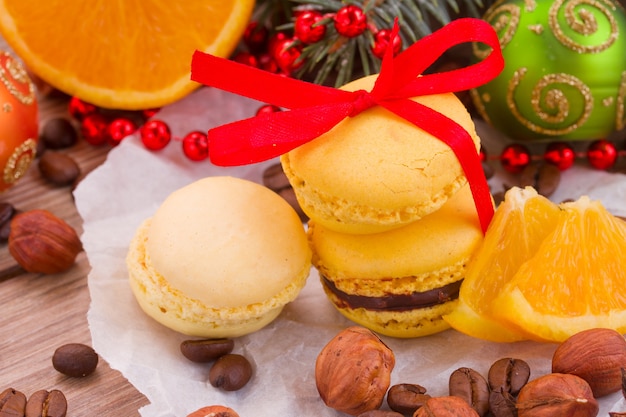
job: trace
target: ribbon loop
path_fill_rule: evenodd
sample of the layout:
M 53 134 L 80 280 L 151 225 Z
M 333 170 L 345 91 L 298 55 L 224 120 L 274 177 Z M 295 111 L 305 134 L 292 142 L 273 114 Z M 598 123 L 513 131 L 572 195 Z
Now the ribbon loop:
M 350 117 L 355 117 L 360 113 L 376 105 L 376 102 L 370 93 L 365 90 L 358 90 L 353 92 L 355 98 L 352 104 L 352 108 L 349 114 Z

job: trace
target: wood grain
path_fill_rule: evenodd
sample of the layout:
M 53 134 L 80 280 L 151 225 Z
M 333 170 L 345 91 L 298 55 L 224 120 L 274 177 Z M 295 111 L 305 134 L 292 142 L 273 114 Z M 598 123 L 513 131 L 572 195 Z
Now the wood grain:
M 64 376 L 53 368 L 51 358 L 56 348 L 66 343 L 77 342 L 92 345 L 86 316 L 90 302 L 87 281 L 90 266 L 85 252 L 80 254 L 75 265 L 66 272 L 54 275 L 26 274 L 15 262 L 8 251 L 7 244 L 0 244 L 0 327 L 2 334 L 0 341 L 0 389 L 11 387 L 22 392 L 27 396 L 41 389 L 59 389 L 66 395 L 68 402 L 68 416 L 130 417 L 139 416 L 138 409 L 148 403 L 147 399 L 134 388 L 118 371 L 112 370 L 102 358 L 95 373 L 85 378 L 72 378 Z M 40 208 L 49 210 L 72 225 L 78 232 L 82 234 L 82 221 L 73 202 L 72 187 L 57 187 L 49 184 L 40 175 L 34 162 L 24 177 L 17 182 L 14 187 L 0 195 L 0 201 L 11 202 L 19 211 Z M 78 162 L 83 176 L 98 166 L 106 159 L 108 147 L 94 147 L 81 140 L 75 147 L 64 150 Z M 67 116 L 67 97 L 58 95 L 40 98 L 40 127 L 52 117 Z

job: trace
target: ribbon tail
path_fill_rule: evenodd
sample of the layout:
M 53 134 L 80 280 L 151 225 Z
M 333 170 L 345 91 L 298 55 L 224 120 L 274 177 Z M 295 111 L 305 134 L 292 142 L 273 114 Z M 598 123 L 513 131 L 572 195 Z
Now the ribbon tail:
M 494 215 L 494 209 L 490 191 L 475 144 L 468 132 L 456 122 L 444 115 L 426 106 L 408 99 L 380 103 L 380 105 L 441 140 L 453 150 L 467 178 L 477 211 L 482 231 L 485 233 Z
M 219 126 L 208 131 L 209 155 L 211 162 L 219 166 L 230 166 L 243 165 L 265 161 L 286 153 L 316 138 L 330 130 L 342 120 L 348 116 L 352 108 L 352 104 L 348 102 L 267 114 Z

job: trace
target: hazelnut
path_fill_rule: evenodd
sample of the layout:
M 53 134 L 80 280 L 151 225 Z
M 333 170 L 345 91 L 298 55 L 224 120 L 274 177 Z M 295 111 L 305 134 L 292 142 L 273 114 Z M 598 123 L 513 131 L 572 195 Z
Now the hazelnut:
M 626 339 L 614 329 L 596 328 L 579 332 L 570 337 L 557 347 L 552 358 L 552 372 L 574 374 L 585 380 L 590 386 L 596 398 L 618 391 L 622 388 L 621 368 L 626 368 Z
M 28 272 L 50 274 L 62 272 L 70 268 L 74 263 L 77 256 L 82 250 L 82 244 L 75 230 L 62 219 L 45 210 L 31 210 L 15 215 L 11 221 L 11 228 L 8 241 L 9 252 L 21 267 Z
M 549 417 L 558 416 L 581 417 L 595 417 L 599 411 L 599 405 L 595 399 L 588 383 L 580 377 L 570 374 L 551 373 L 538 378 L 527 383 L 520 391 L 517 402 L 518 417 Z
M 392 351 L 371 331 L 359 326 L 352 326 L 338 333 L 322 350 L 316 359 L 315 370 L 316 385 L 321 398 L 327 406 L 350 415 L 358 415 L 367 411 L 377 409 L 381 406 L 390 383 L 391 373 L 395 364 L 395 357 Z
M 459 397 L 453 396 L 442 396 L 428 399 L 424 405 L 415 411 L 412 417 L 479 417 L 479 415 L 466 401 Z

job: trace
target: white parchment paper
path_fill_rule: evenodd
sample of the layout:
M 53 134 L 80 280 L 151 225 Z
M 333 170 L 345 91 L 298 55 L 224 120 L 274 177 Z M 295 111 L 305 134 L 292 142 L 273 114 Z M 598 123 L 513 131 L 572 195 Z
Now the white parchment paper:
M 222 392 L 206 382 L 210 365 L 191 363 L 179 352 L 179 344 L 188 337 L 167 329 L 146 316 L 139 308 L 129 288 L 125 261 L 128 245 L 136 229 L 145 218 L 151 216 L 163 200 L 173 191 L 199 178 L 215 175 L 231 175 L 261 182 L 263 170 L 275 161 L 242 167 L 224 168 L 214 166 L 208 162 L 194 163 L 183 156 L 180 141 L 174 141 L 163 151 L 149 152 L 135 134 L 127 138 L 110 153 L 105 163 L 90 174 L 75 190 L 76 205 L 84 221 L 82 240 L 92 268 L 88 278 L 91 302 L 88 318 L 94 349 L 115 369 L 119 370 L 151 403 L 139 411 L 143 417 L 182 417 L 203 406 L 217 404 L 230 406 L 243 417 L 309 416 L 328 417 L 343 415 L 326 407 L 317 394 L 314 378 L 314 363 L 319 351 L 340 330 L 352 324 L 334 310 L 321 290 L 316 271 L 312 270 L 306 286 L 297 299 L 285 308 L 276 321 L 258 332 L 236 339 L 235 352 L 244 354 L 253 363 L 254 376 L 248 385 L 236 392 Z M 392 375 L 392 384 L 408 382 L 423 385 L 431 395 L 446 395 L 448 378 L 451 372 L 462 366 L 471 367 L 485 375 L 491 363 L 504 356 L 525 359 L 531 366 L 533 378 L 549 372 L 551 357 L 556 345 L 530 342 L 499 344 L 481 341 L 450 330 L 433 336 L 409 340 L 383 338 L 396 354 L 396 366 Z M 203 88 L 183 100 L 162 110 L 156 117 L 167 122 L 178 139 L 194 129 L 206 130 L 210 127 L 252 116 L 261 104 L 210 88 Z M 601 201 L 615 214 L 626 215 L 626 177 L 577 166 L 564 173 L 563 182 L 553 199 L 557 201 L 586 194 Z M 620 392 L 602 399 L 600 416 L 607 416 L 610 409 L 626 411 Z M 498 153 L 500 145 L 496 132 L 479 123 L 479 132 L 488 149 Z M 508 179 L 500 170 L 491 182 L 495 188 Z

